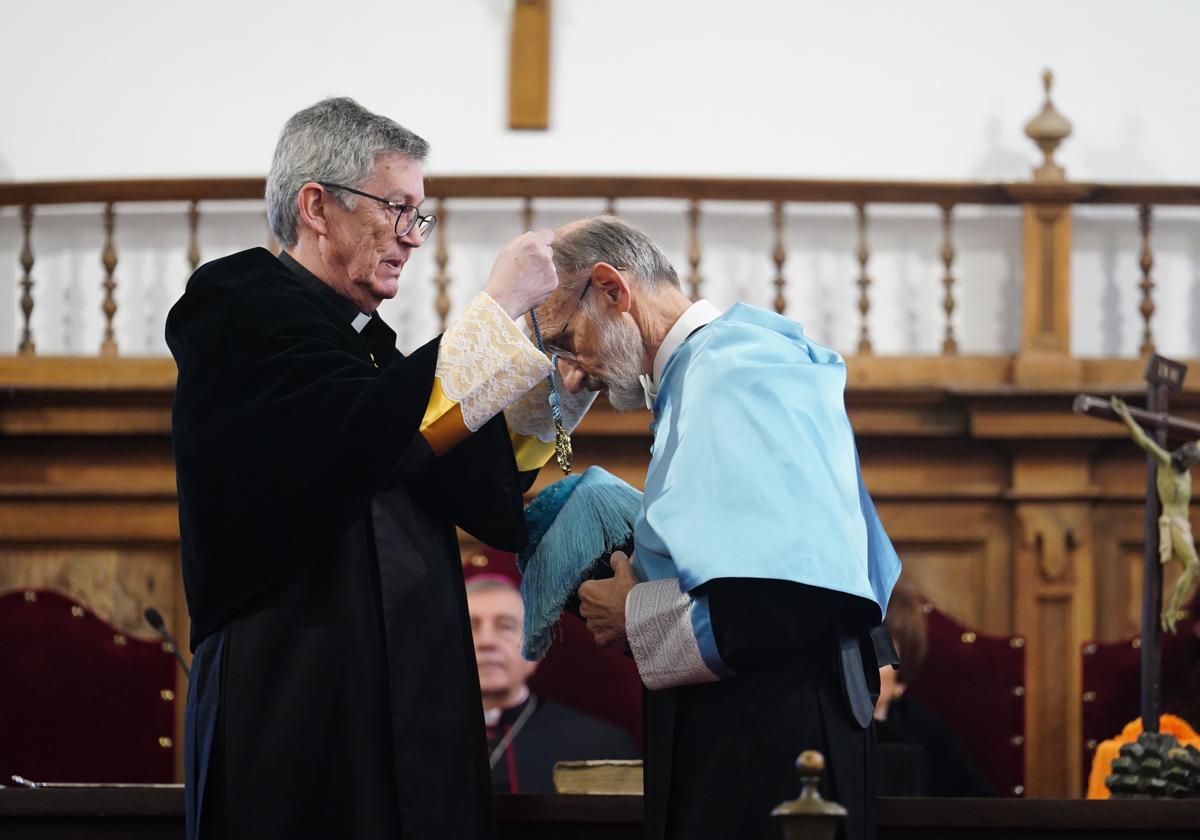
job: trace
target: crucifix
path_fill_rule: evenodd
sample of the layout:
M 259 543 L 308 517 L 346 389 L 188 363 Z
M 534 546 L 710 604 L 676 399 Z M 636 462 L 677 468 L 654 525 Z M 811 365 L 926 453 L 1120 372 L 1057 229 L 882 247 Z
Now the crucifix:
M 550 24 L 551 0 L 515 0 L 512 15 L 511 44 L 510 51 L 509 128 L 522 130 L 546 130 L 548 126 L 550 68 Z
M 1186 504 L 1190 497 L 1190 477 L 1187 472 L 1195 446 L 1190 443 L 1171 453 L 1166 452 L 1168 438 L 1200 440 L 1200 425 L 1168 414 L 1169 393 L 1181 389 L 1186 370 L 1185 365 L 1155 354 L 1149 360 L 1145 375 L 1147 383 L 1147 410 L 1127 408 L 1119 399 L 1105 400 L 1089 395 L 1079 395 L 1074 402 L 1075 413 L 1126 423 L 1138 443 L 1147 451 L 1144 533 L 1143 588 L 1141 634 L 1141 715 L 1144 733 L 1158 733 L 1161 708 L 1161 646 L 1164 625 L 1173 628 L 1184 593 L 1173 593 L 1168 612 L 1162 612 L 1163 561 L 1175 555 L 1188 566 L 1187 550 L 1194 565 L 1195 553 L 1187 520 Z M 1182 501 L 1182 523 L 1176 522 L 1180 515 L 1178 508 Z M 1163 499 L 1169 507 L 1164 518 Z M 1184 588 L 1192 575 L 1185 575 Z

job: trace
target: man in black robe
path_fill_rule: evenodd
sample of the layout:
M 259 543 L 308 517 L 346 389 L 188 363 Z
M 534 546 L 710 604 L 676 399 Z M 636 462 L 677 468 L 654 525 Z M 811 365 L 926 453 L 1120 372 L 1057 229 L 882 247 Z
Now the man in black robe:
M 569 391 L 606 389 L 615 409 L 653 408 L 653 440 L 642 514 L 634 529 L 636 558 L 612 554 L 612 578 L 587 581 L 579 588 L 580 612 L 600 645 L 629 645 L 647 690 L 645 702 L 646 836 L 650 838 L 778 838 L 771 808 L 800 792 L 794 761 L 803 749 L 819 749 L 828 761 L 823 793 L 849 810 L 839 836 L 851 840 L 873 838 L 872 711 L 878 688 L 877 660 L 891 664 L 890 642 L 877 629 L 900 565 L 860 477 L 853 435 L 844 407 L 845 366 L 840 357 L 805 337 L 798 324 L 771 312 L 739 304 L 723 314 L 706 301 L 691 302 L 681 291 L 674 269 L 650 238 L 612 217 L 576 222 L 560 230 L 553 247 L 561 285 L 538 314 L 544 323 L 564 326 L 543 336 Z
M 490 544 L 517 550 L 525 541 L 520 495 L 552 450 L 541 438 L 511 433 L 501 413 L 536 395 L 550 365 L 517 322 L 556 286 L 547 231 L 522 235 L 504 248 L 483 291 L 443 334 L 405 357 L 396 351 L 394 334 L 375 313 L 380 301 L 396 296 L 401 269 L 437 221 L 420 213 L 426 141 L 347 99 L 330 99 L 293 115 L 280 136 L 267 184 L 268 219 L 284 253 L 252 248 L 198 269 L 167 319 L 167 341 L 180 369 L 173 416 L 184 582 L 192 624 L 193 671 L 187 706 L 186 785 L 189 838 L 415 838 L 488 837 L 493 829 L 480 703 L 455 526 Z
M 521 655 L 524 620 L 524 607 L 520 591 L 510 578 L 496 574 L 474 575 L 465 585 L 482 695 L 493 790 L 498 792 L 554 794 L 553 771 L 556 762 L 603 759 L 640 759 L 640 753 L 630 736 L 615 725 L 531 692 L 527 682 L 539 664 L 525 660 Z

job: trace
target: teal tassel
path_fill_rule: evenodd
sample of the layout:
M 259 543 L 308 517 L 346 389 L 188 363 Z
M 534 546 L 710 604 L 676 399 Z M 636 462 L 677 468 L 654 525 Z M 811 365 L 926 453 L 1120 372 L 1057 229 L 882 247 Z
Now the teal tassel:
M 540 659 L 551 644 L 550 631 L 561 615 L 564 605 L 586 579 L 596 561 L 629 542 L 636 521 L 642 511 L 642 493 L 601 468 L 592 466 L 581 475 L 569 476 L 544 489 L 525 511 L 531 541 L 517 558 L 522 573 L 521 590 L 525 605 L 525 626 L 523 655 L 530 660 Z

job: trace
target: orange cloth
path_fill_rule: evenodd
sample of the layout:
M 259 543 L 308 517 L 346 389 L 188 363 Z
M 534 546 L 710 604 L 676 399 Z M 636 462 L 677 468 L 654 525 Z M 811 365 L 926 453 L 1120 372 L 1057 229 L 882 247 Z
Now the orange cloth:
M 1125 726 L 1118 737 L 1100 742 L 1094 754 L 1088 784 L 1087 799 L 1108 799 L 1111 795 L 1105 784 L 1105 778 L 1111 774 L 1111 763 L 1118 757 L 1121 745 L 1135 742 L 1143 730 L 1140 717 Z M 1159 732 L 1173 735 L 1184 745 L 1190 744 L 1200 750 L 1200 736 L 1185 720 L 1170 714 L 1163 714 L 1160 718 Z

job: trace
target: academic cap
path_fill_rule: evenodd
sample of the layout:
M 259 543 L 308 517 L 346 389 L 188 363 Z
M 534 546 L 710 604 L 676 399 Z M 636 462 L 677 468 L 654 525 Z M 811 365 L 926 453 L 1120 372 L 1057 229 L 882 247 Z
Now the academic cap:
M 565 607 L 578 614 L 577 590 L 585 580 L 612 576 L 607 557 L 615 550 L 632 551 L 634 524 L 642 511 L 642 493 L 625 482 L 594 465 L 582 473 L 569 476 L 545 488 L 525 509 L 530 542 L 518 556 L 517 563 L 522 573 L 521 590 L 525 605 L 525 626 L 523 656 L 531 660 L 541 659 L 550 644 L 550 632 Z

